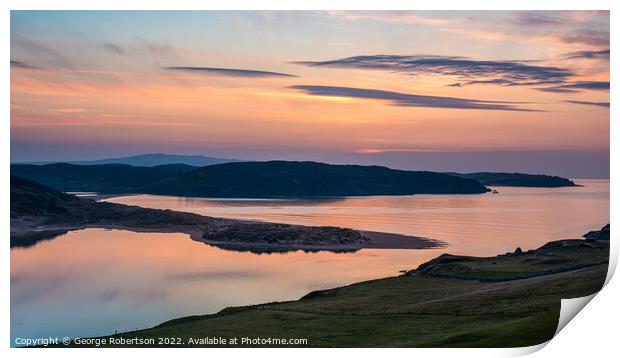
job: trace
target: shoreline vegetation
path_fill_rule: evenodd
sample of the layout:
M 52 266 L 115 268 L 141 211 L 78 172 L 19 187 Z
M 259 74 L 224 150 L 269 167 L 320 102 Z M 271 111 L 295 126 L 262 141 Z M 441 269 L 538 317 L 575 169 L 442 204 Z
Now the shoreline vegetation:
M 492 257 L 473 257 L 444 254 L 398 276 L 351 284 L 347 286 L 310 292 L 298 300 L 226 308 L 218 313 L 174 319 L 150 328 L 71 342 L 70 347 L 132 347 L 198 347 L 282 346 L 282 342 L 300 338 L 307 339 L 305 343 L 285 346 L 322 347 L 521 347 L 539 344 L 551 340 L 557 327 L 562 299 L 581 297 L 598 292 L 603 286 L 608 271 L 609 245 L 609 225 L 587 234 L 588 238 L 552 241 L 534 250 L 523 251 L 519 248 L 512 252 Z M 234 337 L 273 337 L 279 339 L 266 344 L 252 344 L 257 340 L 248 339 L 246 344 L 226 344 Z
M 187 233 L 191 239 L 226 249 L 260 252 L 279 252 L 295 250 L 316 251 L 322 250 L 335 251 L 352 251 L 365 248 L 406 249 L 419 249 L 441 247 L 445 245 L 443 242 L 426 238 L 325 226 L 319 227 L 213 218 L 190 213 L 145 208 L 105 202 L 99 202 L 60 192 L 46 186 L 11 175 L 11 230 L 10 237 L 11 247 L 25 247 L 33 245 L 42 240 L 51 239 L 69 231 L 89 228 L 122 229 L 138 232 Z

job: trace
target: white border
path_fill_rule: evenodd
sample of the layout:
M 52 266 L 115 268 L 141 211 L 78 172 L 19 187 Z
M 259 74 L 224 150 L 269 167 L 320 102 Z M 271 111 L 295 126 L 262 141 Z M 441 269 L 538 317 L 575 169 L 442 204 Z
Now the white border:
M 271 0 L 252 1 L 248 0 L 209 1 L 117 0 L 99 1 L 67 0 L 45 1 L 26 0 L 18 1 L 3 1 L 0 6 L 4 10 L 1 15 L 3 67 L 0 77 L 2 81 L 3 137 L 1 152 L 2 160 L 7 167 L 10 161 L 9 95 L 10 51 L 9 47 L 10 27 L 10 9 L 82 9 L 86 10 L 107 9 L 111 10 L 150 9 L 172 10 L 213 9 L 227 10 L 232 9 L 332 10 L 377 9 L 458 10 L 611 10 L 612 59 L 611 102 L 611 118 L 616 118 L 611 124 L 610 137 L 617 139 L 620 114 L 615 100 L 618 87 L 615 74 L 618 62 L 615 52 L 618 47 L 618 18 L 617 13 L 620 9 L 620 1 L 590 0 L 523 0 L 519 1 L 511 0 L 494 1 L 484 0 L 436 0 L 423 2 L 407 0 L 330 0 L 299 1 Z M 620 286 L 617 279 L 611 281 L 573 321 L 542 349 L 536 354 L 541 357 L 608 356 L 618 348 L 616 344 L 620 295 Z M 312 350 L 266 349 L 241 350 L 208 349 L 160 350 L 138 351 L 134 349 L 106 350 L 23 350 L 9 349 L 10 309 L 9 302 L 10 276 L 8 243 L 6 249 L 2 257 L 4 265 L 1 285 L 5 288 L 0 298 L 4 312 L 0 333 L 0 350 L 19 356 L 42 354 L 53 357 L 80 356 L 84 355 L 101 356 L 111 354 L 148 354 L 156 357 L 180 354 L 193 356 L 252 355 L 275 357 L 313 357 L 318 353 Z M 366 350 L 322 350 L 320 354 L 337 355 L 366 355 L 385 354 L 410 357 L 417 354 L 438 357 L 467 357 L 512 356 L 530 353 L 545 346 L 518 349 L 392 349 L 388 351 Z M 615 188 L 620 166 L 614 161 L 619 147 L 611 140 L 611 200 L 610 217 L 614 227 L 620 224 L 616 219 L 618 198 Z M 0 177 L 3 189 L 1 220 L 5 234 L 9 231 L 9 179 L 7 174 Z M 618 253 L 618 235 L 613 234 L 611 272 L 615 269 Z

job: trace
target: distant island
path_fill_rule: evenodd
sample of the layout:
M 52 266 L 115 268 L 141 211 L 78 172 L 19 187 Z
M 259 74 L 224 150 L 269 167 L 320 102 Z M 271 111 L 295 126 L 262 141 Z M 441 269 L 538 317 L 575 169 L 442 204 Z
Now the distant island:
M 389 248 L 412 249 L 429 248 L 443 246 L 442 242 L 430 239 L 394 234 L 371 232 L 328 226 L 318 227 L 212 218 L 195 214 L 130 206 L 105 202 L 99 202 L 67 194 L 23 178 L 11 176 L 11 231 L 10 235 L 11 247 L 35 245 L 38 241 L 54 238 L 71 230 L 91 228 L 123 229 L 140 232 L 180 232 L 189 234 L 192 239 L 222 248 L 266 252 L 296 250 L 317 251 L 321 250 L 338 251 L 350 251 L 365 248 Z
M 473 179 L 486 186 L 500 186 L 523 187 L 547 187 L 551 188 L 556 187 L 566 187 L 579 186 L 571 180 L 557 176 L 553 176 L 536 174 L 512 173 L 483 172 L 467 173 L 459 173 L 449 172 L 448 174 L 464 178 Z
M 609 239 L 573 239 L 550 242 L 535 250 L 523 251 L 519 248 L 512 252 L 491 257 L 473 257 L 444 254 L 398 276 L 357 283 L 342 287 L 311 292 L 296 301 L 264 303 L 247 306 L 226 308 L 218 313 L 184 317 L 165 322 L 152 328 L 97 338 L 103 347 L 120 346 L 110 339 L 130 341 L 141 339 L 155 347 L 159 337 L 179 337 L 169 346 L 214 346 L 198 338 L 211 336 L 232 337 L 276 337 L 280 339 L 305 338 L 307 342 L 291 346 L 318 347 L 522 347 L 543 343 L 551 339 L 557 328 L 562 299 L 582 297 L 598 292 L 603 286 L 607 274 L 609 255 Z M 253 346 L 252 342 L 240 343 L 234 347 Z M 277 342 L 273 341 L 271 346 L 282 346 Z
M 203 167 L 182 175 L 165 179 L 151 183 L 140 189 L 143 193 L 185 196 L 214 197 L 305 197 L 338 196 L 396 195 L 427 194 L 474 194 L 485 193 L 489 190 L 474 180 L 459 178 L 445 174 L 432 172 L 396 170 L 380 166 L 336 165 L 314 162 L 270 161 L 266 162 L 246 162 L 232 163 Z
M 197 168 L 181 164 L 173 164 L 151 167 L 138 167 L 120 164 L 90 165 L 59 164 L 35 165 L 13 164 L 10 169 L 12 174 L 50 186 L 61 191 L 88 191 L 106 193 L 139 193 L 199 197 L 240 198 L 350 196 L 433 194 L 477 194 L 489 192 L 487 188 L 475 180 L 436 172 L 396 170 L 380 166 L 336 165 L 313 162 L 269 161 L 265 162 L 237 162 L 213 165 Z

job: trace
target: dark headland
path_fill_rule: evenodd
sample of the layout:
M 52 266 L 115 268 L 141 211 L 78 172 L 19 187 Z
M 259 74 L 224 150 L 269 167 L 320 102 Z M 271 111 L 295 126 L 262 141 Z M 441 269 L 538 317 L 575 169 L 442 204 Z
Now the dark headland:
M 166 210 L 150 209 L 134 206 L 95 201 L 60 192 L 49 187 L 11 175 L 11 246 L 30 246 L 41 240 L 52 238 L 72 230 L 91 228 L 123 229 L 141 232 L 179 232 L 189 234 L 192 239 L 223 248 L 263 252 L 297 250 L 317 251 L 322 250 L 338 251 L 355 250 L 363 248 L 388 248 L 417 249 L 443 246 L 442 242 L 430 239 L 393 234 L 358 231 L 352 229 L 325 226 L 318 227 L 212 218 L 195 214 Z
M 478 172 L 474 173 L 448 173 L 448 174 L 464 178 L 473 179 L 486 186 L 501 186 L 524 187 L 546 187 L 550 188 L 557 187 L 566 187 L 579 186 L 571 180 L 564 177 L 535 174 L 513 173 L 485 172 Z

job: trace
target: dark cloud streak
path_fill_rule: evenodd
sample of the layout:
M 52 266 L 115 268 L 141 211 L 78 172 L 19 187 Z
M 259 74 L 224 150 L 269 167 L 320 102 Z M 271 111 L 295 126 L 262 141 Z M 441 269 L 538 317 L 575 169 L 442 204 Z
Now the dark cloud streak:
M 18 61 L 10 60 L 10 66 L 13 68 L 32 69 L 37 69 L 38 67 L 30 65 L 21 61 Z
M 599 51 L 580 51 L 568 53 L 564 55 L 564 58 L 569 59 L 598 59 L 609 60 L 610 56 L 610 49 L 607 49 Z
M 289 88 L 305 92 L 306 94 L 320 96 L 343 97 L 382 100 L 388 101 L 397 106 L 443 108 L 491 110 L 516 111 L 534 111 L 538 112 L 538 110 L 526 109 L 513 106 L 515 102 L 490 101 L 450 97 L 430 96 L 409 94 L 389 91 L 370 89 L 344 87 L 324 86 L 296 85 Z
M 569 93 L 580 92 L 584 90 L 609 91 L 610 87 L 610 82 L 606 81 L 580 81 L 582 82 L 577 82 L 559 85 L 558 86 L 542 88 L 536 88 L 537 90 L 546 92 L 559 93 Z
M 166 70 L 194 73 L 210 75 L 214 75 L 236 77 L 261 78 L 268 77 L 297 77 L 297 76 L 289 74 L 274 72 L 256 70 L 242 69 L 218 68 L 208 67 L 165 67 Z
M 558 84 L 563 82 L 575 75 L 571 70 L 552 66 L 538 66 L 529 64 L 524 61 L 493 61 L 475 60 L 459 57 L 433 56 L 368 55 L 363 55 L 328 61 L 310 61 L 294 62 L 298 64 L 315 67 L 323 67 L 386 70 L 398 73 L 411 74 L 435 74 L 452 76 L 462 79 L 464 83 L 454 84 L 454 86 L 462 86 L 476 84 L 499 84 L 504 86 Z
M 581 105 L 594 106 L 609 108 L 610 107 L 610 103 L 608 102 L 592 102 L 586 101 L 570 100 L 566 100 L 568 101 L 564 101 L 564 102 Z

